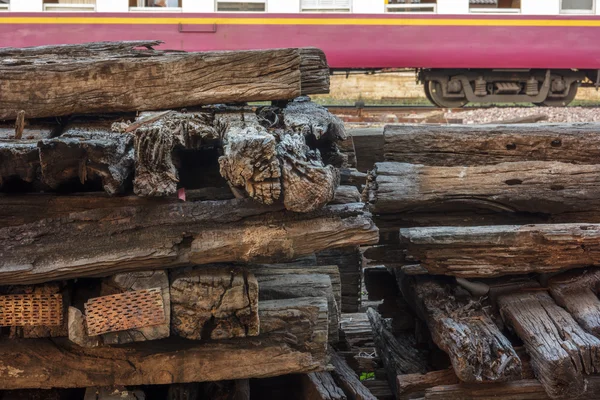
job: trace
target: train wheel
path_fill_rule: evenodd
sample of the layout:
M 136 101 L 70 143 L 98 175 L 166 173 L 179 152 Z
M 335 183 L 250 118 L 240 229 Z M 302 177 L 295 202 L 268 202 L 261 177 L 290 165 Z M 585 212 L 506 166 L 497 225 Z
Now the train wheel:
M 541 103 L 533 103 L 537 106 L 554 107 L 563 107 L 569 105 L 576 97 L 579 85 L 578 83 L 573 83 L 569 89 L 569 91 L 566 97 L 556 99 L 552 98 L 548 98 Z
M 431 103 L 434 105 L 436 105 L 431 95 L 429 88 L 429 81 L 428 81 L 423 84 L 424 89 L 424 92 L 426 97 L 429 101 Z
M 469 102 L 465 99 L 452 99 L 444 98 L 442 88 L 440 82 L 429 81 L 425 84 L 428 88 L 429 93 L 430 101 L 436 105 L 441 108 L 461 108 Z M 426 92 L 427 95 L 427 89 Z

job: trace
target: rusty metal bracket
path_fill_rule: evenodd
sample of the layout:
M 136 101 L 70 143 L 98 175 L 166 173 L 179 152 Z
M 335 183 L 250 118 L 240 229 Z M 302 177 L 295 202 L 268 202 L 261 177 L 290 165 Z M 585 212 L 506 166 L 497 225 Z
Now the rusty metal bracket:
M 58 326 L 62 324 L 63 320 L 63 300 L 61 294 L 17 294 L 15 295 L 6 295 L 0 296 L 0 326 Z
M 161 290 L 160 288 L 154 288 L 134 291 L 130 291 L 122 293 L 90 299 L 85 305 L 86 319 L 88 335 L 93 336 L 105 333 L 145 327 L 164 323 L 166 318 Z

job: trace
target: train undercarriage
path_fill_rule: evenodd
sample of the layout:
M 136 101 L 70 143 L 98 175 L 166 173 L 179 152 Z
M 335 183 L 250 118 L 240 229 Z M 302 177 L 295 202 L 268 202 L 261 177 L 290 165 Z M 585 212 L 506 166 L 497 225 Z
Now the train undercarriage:
M 534 70 L 530 69 L 508 70 L 485 70 L 467 69 L 463 70 L 451 69 L 420 69 L 418 73 L 418 80 L 423 83 L 426 96 L 433 104 L 443 108 L 458 108 L 470 103 L 533 103 L 539 106 L 566 106 L 574 100 L 580 85 L 598 86 L 598 70 Z

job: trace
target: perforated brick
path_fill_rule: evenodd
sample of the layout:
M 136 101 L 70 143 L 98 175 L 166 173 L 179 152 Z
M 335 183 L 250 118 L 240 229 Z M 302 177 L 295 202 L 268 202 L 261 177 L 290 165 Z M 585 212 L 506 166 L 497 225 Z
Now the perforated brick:
M 62 294 L 17 294 L 15 295 L 6 295 L 0 296 L 0 326 L 56 326 L 61 325 L 63 320 Z
M 165 322 L 165 313 L 163 305 L 163 301 L 160 288 L 154 288 L 127 292 L 90 299 L 85 305 L 87 327 L 89 335 L 99 335 L 100 334 L 150 326 L 161 324 Z

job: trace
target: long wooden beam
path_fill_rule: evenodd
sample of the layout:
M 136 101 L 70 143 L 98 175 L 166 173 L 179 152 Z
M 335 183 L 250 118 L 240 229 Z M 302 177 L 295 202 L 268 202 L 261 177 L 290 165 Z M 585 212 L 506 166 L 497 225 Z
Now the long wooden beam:
M 600 205 L 600 164 L 586 165 L 545 161 L 521 161 L 494 165 L 441 167 L 392 162 L 377 163 L 369 178 L 366 193 L 373 212 L 379 214 L 426 210 L 441 205 L 455 205 L 488 209 L 498 212 L 522 212 L 556 214 L 568 212 L 596 210 Z
M 517 225 L 482 226 L 472 227 L 440 227 L 400 229 L 400 240 L 406 247 L 409 258 L 432 274 L 439 274 L 463 277 L 472 277 L 495 276 L 536 272 L 552 272 L 595 265 L 600 265 L 600 225 L 594 224 L 567 224 Z
M 158 41 L 138 41 L 111 44 L 95 43 L 25 50 L 7 49 L 0 54 L 0 84 L 3 88 L 3 99 L 0 109 L 0 120 L 16 118 L 18 111 L 25 110 L 25 119 L 88 113 L 124 112 L 187 107 L 196 105 L 254 101 L 291 99 L 303 95 L 329 92 L 329 72 L 324 53 L 317 49 L 287 49 L 240 51 L 223 51 L 192 53 L 159 51 L 150 49 L 162 43 Z M 43 98 L 34 94 L 44 93 Z
M 115 347 L 83 348 L 71 343 L 66 339 L 33 339 L 0 341 L 0 390 L 31 388 L 62 388 L 121 385 L 125 386 L 181 383 L 269 377 L 292 373 L 306 373 L 324 370 L 327 365 L 327 301 L 323 298 L 262 301 L 259 306 L 261 325 L 261 335 L 256 338 L 243 338 L 219 341 L 195 342 L 175 338 L 139 343 L 132 347 Z
M 384 156 L 386 161 L 395 161 L 429 165 L 448 166 L 486 165 L 518 161 L 556 161 L 580 164 L 597 164 L 600 157 L 600 124 L 551 124 L 495 125 L 388 125 L 384 130 Z
M 221 262 L 269 262 L 295 258 L 329 248 L 377 243 L 378 231 L 361 203 L 329 206 L 311 213 L 299 214 L 281 210 L 281 206 L 261 206 L 248 199 L 238 200 L 191 202 L 99 209 L 70 214 L 65 218 L 44 220 L 0 229 L 0 276 L 4 284 L 23 284 L 88 276 L 105 276 L 120 272 L 153 268 L 164 268 L 192 264 L 207 264 Z

